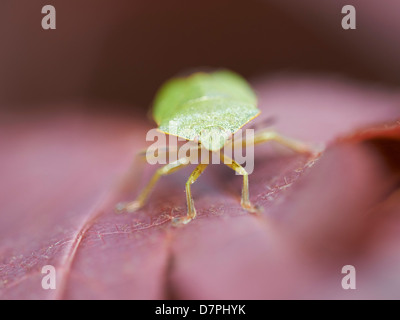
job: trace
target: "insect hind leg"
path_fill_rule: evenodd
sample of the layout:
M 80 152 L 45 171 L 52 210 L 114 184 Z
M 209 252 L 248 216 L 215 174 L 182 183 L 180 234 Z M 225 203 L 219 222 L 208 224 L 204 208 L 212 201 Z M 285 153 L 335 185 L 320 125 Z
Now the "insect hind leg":
M 291 149 L 296 152 L 300 153 L 313 154 L 317 153 L 317 150 L 313 150 L 310 146 L 298 140 L 286 137 L 282 135 L 271 129 L 258 132 L 254 135 L 254 145 L 255 145 L 271 141 L 274 141 Z

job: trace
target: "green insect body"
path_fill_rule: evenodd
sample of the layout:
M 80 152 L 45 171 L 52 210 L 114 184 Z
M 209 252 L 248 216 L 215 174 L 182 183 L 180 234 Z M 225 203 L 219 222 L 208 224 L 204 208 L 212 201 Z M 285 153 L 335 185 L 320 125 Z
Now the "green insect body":
M 157 93 L 152 111 L 159 130 L 167 134 L 174 135 L 190 141 L 198 141 L 198 148 L 203 147 L 212 152 L 217 152 L 222 149 L 232 135 L 244 125 L 261 113 L 257 107 L 257 101 L 255 93 L 246 81 L 236 73 L 226 70 L 209 73 L 197 72 L 185 78 L 174 78 L 165 83 Z M 172 173 L 189 164 L 186 158 L 181 158 L 158 169 L 147 185 L 134 201 L 118 204 L 116 208 L 118 212 L 128 211 L 133 212 L 143 207 L 151 191 L 160 177 Z M 250 212 L 259 212 L 258 208 L 250 202 L 249 195 L 248 173 L 239 163 L 220 152 L 219 155 L 224 164 L 243 176 L 243 184 L 241 204 L 244 209 Z M 187 215 L 173 219 L 174 224 L 186 224 L 197 216 L 191 192 L 191 186 L 206 168 L 208 164 L 200 163 L 194 170 L 186 183 Z M 264 130 L 254 135 L 254 145 L 272 140 L 282 144 L 298 152 L 310 152 L 309 147 L 300 142 L 284 137 L 271 130 Z
M 161 88 L 156 97 L 153 110 L 153 117 L 162 132 L 178 136 L 188 140 L 198 139 L 202 146 L 211 151 L 217 151 L 223 147 L 230 135 L 234 133 L 248 122 L 257 116 L 260 112 L 257 106 L 257 99 L 252 89 L 242 77 L 230 71 L 223 70 L 210 73 L 196 73 L 186 78 L 178 78 L 170 80 Z

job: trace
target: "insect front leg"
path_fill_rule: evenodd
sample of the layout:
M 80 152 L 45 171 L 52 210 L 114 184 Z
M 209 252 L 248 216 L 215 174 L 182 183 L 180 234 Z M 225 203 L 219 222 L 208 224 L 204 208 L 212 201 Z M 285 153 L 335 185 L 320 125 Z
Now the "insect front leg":
M 186 224 L 196 217 L 196 211 L 194 205 L 193 199 L 191 193 L 191 184 L 193 184 L 198 178 L 202 173 L 204 171 L 208 164 L 199 164 L 194 170 L 186 183 L 186 189 L 187 211 L 187 216 L 184 217 L 174 218 L 172 222 L 174 225 L 185 224 Z
M 254 205 L 250 202 L 249 195 L 249 191 L 248 174 L 247 172 L 242 166 L 232 159 L 222 153 L 220 154 L 222 162 L 226 165 L 235 171 L 239 174 L 243 176 L 243 186 L 242 191 L 241 206 L 246 210 L 253 213 L 258 213 L 259 209 Z
M 188 158 L 184 157 L 162 167 L 158 169 L 144 189 L 134 201 L 126 203 L 121 203 L 117 204 L 116 209 L 116 213 L 121 213 L 125 211 L 129 212 L 133 212 L 141 208 L 145 203 L 150 193 L 161 176 L 167 175 L 172 173 L 184 167 L 189 164 Z

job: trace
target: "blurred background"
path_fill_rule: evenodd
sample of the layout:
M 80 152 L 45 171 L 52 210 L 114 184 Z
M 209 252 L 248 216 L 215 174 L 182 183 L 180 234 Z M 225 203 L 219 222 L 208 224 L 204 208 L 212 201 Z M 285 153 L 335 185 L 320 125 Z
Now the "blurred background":
M 52 112 L 75 107 L 59 102 L 72 101 L 94 101 L 103 103 L 78 103 L 76 108 L 100 111 L 127 112 L 135 108 L 145 111 L 151 104 L 155 91 L 163 81 L 184 69 L 201 66 L 230 68 L 249 78 L 279 72 L 335 73 L 359 80 L 397 86 L 400 78 L 400 44 L 398 40 L 400 3 L 394 0 L 352 0 L 306 1 L 250 0 L 245 2 L 237 0 L 209 0 L 195 1 L 173 0 L 134 1 L 130 0 L 72 0 L 68 1 L 52 0 L 3 0 L 0 6 L 0 107 L 2 111 L 33 112 Z M 341 29 L 342 7 L 347 4 L 355 6 L 357 14 L 357 30 L 345 30 Z M 49 3 L 56 8 L 56 30 L 42 30 L 41 25 L 41 8 Z

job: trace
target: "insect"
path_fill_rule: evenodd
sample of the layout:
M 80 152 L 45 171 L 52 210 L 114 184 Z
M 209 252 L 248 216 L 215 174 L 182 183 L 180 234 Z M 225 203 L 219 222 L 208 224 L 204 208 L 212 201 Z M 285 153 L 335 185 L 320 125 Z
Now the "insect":
M 183 78 L 174 78 L 168 81 L 161 87 L 156 96 L 152 112 L 153 117 L 158 126 L 158 129 L 166 134 L 171 134 L 197 143 L 198 148 L 204 148 L 210 152 L 218 154 L 224 164 L 243 176 L 243 181 L 241 205 L 245 210 L 255 213 L 259 209 L 250 202 L 249 195 L 248 173 L 242 166 L 233 159 L 228 157 L 221 151 L 227 143 L 231 141 L 232 135 L 247 123 L 259 115 L 260 111 L 257 106 L 257 98 L 249 84 L 240 75 L 228 70 L 219 70 L 210 73 L 198 72 Z M 158 169 L 144 189 L 134 201 L 126 203 L 119 203 L 116 208 L 117 212 L 134 212 L 143 206 L 159 178 L 172 173 L 188 165 L 187 157 L 169 163 Z M 182 217 L 174 218 L 172 222 L 176 225 L 186 224 L 197 216 L 191 191 L 191 186 L 205 170 L 208 164 L 199 163 L 187 180 L 186 185 L 187 215 Z M 309 152 L 309 147 L 301 142 L 287 138 L 270 129 L 255 133 L 253 141 L 254 145 L 269 141 L 276 141 L 298 152 Z M 172 120 L 177 124 L 172 131 L 169 125 Z

